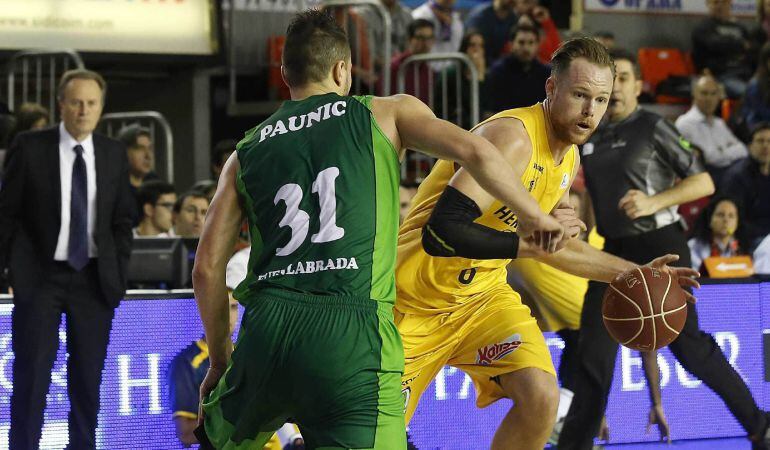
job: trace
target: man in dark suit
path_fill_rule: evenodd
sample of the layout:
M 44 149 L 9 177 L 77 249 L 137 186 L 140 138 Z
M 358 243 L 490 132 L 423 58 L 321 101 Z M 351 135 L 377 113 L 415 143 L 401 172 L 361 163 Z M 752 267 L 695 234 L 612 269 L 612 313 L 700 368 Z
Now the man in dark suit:
M 19 450 L 36 449 L 39 444 L 51 371 L 59 344 L 58 331 L 62 313 L 66 314 L 68 361 L 67 380 L 71 409 L 68 422 L 70 450 L 95 449 L 95 431 L 99 406 L 99 388 L 114 310 L 124 295 L 125 275 L 132 242 L 132 223 L 136 208 L 129 188 L 126 149 L 120 142 L 93 133 L 101 115 L 106 85 L 100 74 L 82 69 L 67 72 L 61 78 L 58 96 L 61 124 L 48 129 L 20 134 L 11 146 L 9 163 L 0 193 L 0 273 L 7 272 L 14 294 L 14 306 L 12 319 L 13 377 L 14 386 L 11 407 L 10 449 Z

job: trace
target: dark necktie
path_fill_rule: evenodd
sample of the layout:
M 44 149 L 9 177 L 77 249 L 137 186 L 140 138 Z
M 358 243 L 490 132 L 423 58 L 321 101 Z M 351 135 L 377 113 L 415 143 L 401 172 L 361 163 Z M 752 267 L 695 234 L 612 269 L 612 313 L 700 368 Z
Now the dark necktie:
M 88 217 L 87 174 L 85 161 L 83 157 L 84 148 L 80 145 L 76 145 L 73 149 L 76 153 L 76 158 L 73 165 L 71 189 L 70 220 L 68 254 L 68 262 L 71 267 L 78 271 L 82 270 L 89 262 L 88 247 L 88 234 L 87 223 Z

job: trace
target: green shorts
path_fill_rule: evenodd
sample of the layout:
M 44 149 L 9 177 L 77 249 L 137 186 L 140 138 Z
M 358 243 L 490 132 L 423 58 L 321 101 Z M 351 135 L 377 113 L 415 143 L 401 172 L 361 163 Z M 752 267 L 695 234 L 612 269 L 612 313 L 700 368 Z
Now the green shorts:
M 406 448 L 404 404 L 399 383 L 404 369 L 403 345 L 393 321 L 392 306 L 367 299 L 315 296 L 272 290 L 269 296 L 263 295 L 247 304 L 235 349 L 227 371 L 204 404 L 206 434 L 217 449 L 261 449 L 276 429 L 288 420 L 297 423 L 309 449 L 378 449 L 397 450 Z

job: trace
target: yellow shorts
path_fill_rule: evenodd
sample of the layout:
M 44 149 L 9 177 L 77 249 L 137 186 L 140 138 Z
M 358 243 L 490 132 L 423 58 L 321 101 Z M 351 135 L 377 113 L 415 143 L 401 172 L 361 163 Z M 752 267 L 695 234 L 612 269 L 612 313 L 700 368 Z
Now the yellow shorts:
M 543 320 L 542 327 L 547 331 L 558 331 L 562 329 L 579 329 L 584 296 L 587 290 L 588 280 L 561 271 L 548 265 L 532 259 L 518 259 L 511 262 L 508 267 L 508 281 L 524 298 L 526 303 L 532 306 Z
M 477 407 L 484 407 L 505 396 L 501 388 L 492 378 L 524 368 L 538 368 L 555 376 L 553 363 L 542 333 L 528 307 L 522 304 L 519 296 L 507 284 L 471 298 L 459 309 L 449 312 L 430 315 L 402 313 L 396 304 L 395 321 L 403 340 L 405 355 L 405 369 L 402 381 L 402 390 L 405 396 L 407 424 L 411 419 L 420 397 L 444 365 L 450 365 L 466 372 L 473 380 L 476 392 Z

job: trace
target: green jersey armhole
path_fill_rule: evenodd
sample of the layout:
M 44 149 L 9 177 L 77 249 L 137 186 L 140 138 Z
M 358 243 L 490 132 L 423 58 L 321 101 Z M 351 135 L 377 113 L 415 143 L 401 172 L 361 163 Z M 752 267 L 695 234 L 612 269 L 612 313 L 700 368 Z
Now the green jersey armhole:
M 363 104 L 370 113 L 370 119 L 371 123 L 376 131 L 380 136 L 389 146 L 391 150 L 395 153 L 396 157 L 400 157 L 399 152 L 395 147 L 392 142 L 383 131 L 382 131 L 372 113 L 371 108 L 371 101 L 373 97 L 372 95 L 364 95 L 362 96 L 354 95 L 353 98 Z

